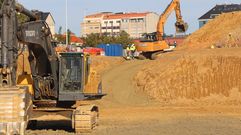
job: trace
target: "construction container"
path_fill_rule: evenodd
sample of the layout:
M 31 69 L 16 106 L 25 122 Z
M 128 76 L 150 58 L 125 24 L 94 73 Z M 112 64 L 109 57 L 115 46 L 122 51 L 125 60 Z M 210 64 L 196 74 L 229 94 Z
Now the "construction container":
M 100 44 L 99 43 L 98 48 L 102 48 L 104 51 L 106 56 L 123 56 L 123 48 L 121 44 Z

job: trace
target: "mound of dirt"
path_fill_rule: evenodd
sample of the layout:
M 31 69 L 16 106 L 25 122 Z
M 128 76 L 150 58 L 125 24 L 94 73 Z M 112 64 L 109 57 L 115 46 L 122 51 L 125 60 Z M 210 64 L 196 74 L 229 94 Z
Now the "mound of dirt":
M 241 11 L 237 11 L 239 12 L 225 13 L 223 14 L 210 21 L 203 27 L 199 30 L 195 32 L 186 39 L 179 49 L 191 49 L 210 48 L 211 46 L 220 47 L 234 47 L 241 46 L 241 18 Z
M 124 59 L 120 57 L 113 57 L 95 56 L 91 56 L 91 64 L 90 77 L 88 82 L 90 82 L 86 85 L 85 92 L 88 93 L 95 93 L 98 88 L 99 83 L 101 82 L 101 78 L 104 72 L 108 70 L 117 65 L 122 64 L 120 63 L 124 62 Z
M 135 79 L 139 88 L 153 98 L 161 102 L 173 103 L 173 102 L 177 103 L 182 99 L 186 99 L 181 101 L 194 100 L 204 100 L 202 101 L 213 99 L 216 101 L 215 98 L 206 98 L 211 96 L 214 97 L 218 96 L 223 97 L 228 97 L 225 99 L 221 98 L 222 101 L 232 103 L 230 102 L 241 103 L 241 75 L 241 59 L 240 52 L 241 54 L 241 49 L 219 49 L 215 50 L 204 50 L 194 54 L 184 55 L 177 60 L 173 59 L 164 60 L 160 59 L 154 62 L 152 62 L 136 75 Z M 238 98 L 233 98 L 232 94 L 238 96 Z
M 223 14 L 211 21 L 202 28 L 188 37 L 184 42 L 182 46 L 178 47 L 176 51 L 168 54 L 163 54 L 158 60 L 151 62 L 143 67 L 143 68 L 135 77 L 136 83 L 140 90 L 144 91 L 151 97 L 161 102 L 169 104 L 200 104 L 204 103 L 215 104 L 230 104 L 241 105 L 241 54 L 241 42 L 241 12 L 235 12 L 231 13 Z M 215 49 L 210 49 L 212 45 Z

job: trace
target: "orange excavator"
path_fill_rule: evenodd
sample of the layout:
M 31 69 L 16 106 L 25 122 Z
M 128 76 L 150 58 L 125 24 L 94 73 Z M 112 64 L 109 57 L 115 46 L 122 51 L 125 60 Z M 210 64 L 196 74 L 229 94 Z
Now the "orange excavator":
M 170 48 L 167 42 L 165 41 L 164 36 L 164 27 L 167 20 L 172 11 L 175 11 L 176 17 L 176 24 L 175 22 L 176 32 L 178 33 L 182 33 L 186 32 L 188 28 L 188 24 L 184 22 L 181 14 L 180 1 L 181 0 L 172 0 L 171 2 L 165 10 L 161 15 L 158 22 L 157 27 L 157 32 L 147 34 L 143 34 L 143 39 L 141 39 L 141 41 L 137 46 L 137 51 L 141 52 L 140 57 L 140 59 L 148 58 L 153 60 L 156 59 L 158 54 L 162 53 L 165 49 L 169 49 Z

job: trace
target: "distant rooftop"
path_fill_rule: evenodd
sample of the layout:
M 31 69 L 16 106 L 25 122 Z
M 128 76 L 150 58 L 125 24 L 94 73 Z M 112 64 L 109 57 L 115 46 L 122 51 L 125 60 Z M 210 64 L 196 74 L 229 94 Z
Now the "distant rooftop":
M 128 13 L 124 12 L 119 12 L 115 13 L 109 12 L 100 12 L 102 13 L 98 13 L 85 16 L 85 18 L 99 18 L 103 17 L 104 20 L 109 19 L 117 19 L 130 18 L 139 17 L 143 17 L 152 12 L 141 12 L 143 13 L 132 12 Z
M 241 4 L 224 4 L 220 5 L 217 5 L 205 14 L 199 18 L 199 20 L 204 19 L 213 19 L 213 15 L 219 15 L 217 14 L 232 12 L 237 11 L 241 11 Z
M 139 17 L 143 17 L 150 13 L 151 12 L 137 13 L 129 13 L 119 12 L 119 13 L 107 15 L 105 15 L 103 19 L 105 20 L 106 19 L 119 19 L 128 18 Z
M 102 13 L 98 13 L 85 16 L 85 18 L 99 18 L 105 15 L 112 14 L 114 13 L 110 12 L 100 12 Z

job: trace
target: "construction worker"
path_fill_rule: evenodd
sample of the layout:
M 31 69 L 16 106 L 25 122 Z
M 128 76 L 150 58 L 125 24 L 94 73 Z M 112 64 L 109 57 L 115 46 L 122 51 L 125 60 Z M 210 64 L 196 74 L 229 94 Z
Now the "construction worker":
M 134 59 L 134 55 L 136 50 L 136 48 L 134 44 L 133 43 L 130 47 L 131 54 L 131 58 Z
M 131 59 L 131 46 L 129 44 L 126 49 L 126 58 L 127 60 Z

